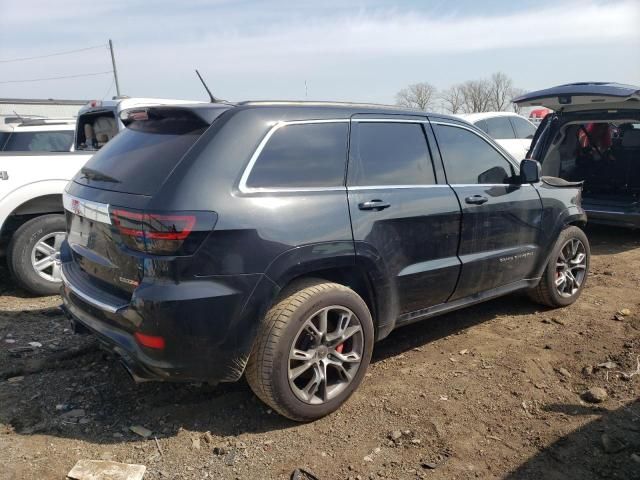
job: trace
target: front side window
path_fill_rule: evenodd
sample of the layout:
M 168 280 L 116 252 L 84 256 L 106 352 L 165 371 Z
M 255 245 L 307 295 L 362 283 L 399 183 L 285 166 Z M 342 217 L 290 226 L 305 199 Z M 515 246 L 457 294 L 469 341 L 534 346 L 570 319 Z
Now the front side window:
M 447 178 L 448 184 L 508 184 L 515 173 L 512 165 L 491 145 L 477 134 L 462 128 L 436 124 L 435 127 L 438 143 L 443 160 Z
M 431 158 L 423 128 L 420 123 L 366 122 L 359 122 L 356 130 L 352 136 L 352 153 L 350 157 L 349 174 L 349 186 L 428 185 L 436 183 Z
M 522 118 L 515 116 L 510 118 L 511 122 L 516 133 L 516 137 L 522 139 L 533 139 L 536 129 L 537 128 L 528 121 Z
M 53 131 L 51 132 L 13 132 L 5 143 L 3 149 L 4 151 L 23 152 L 29 151 L 40 152 L 69 152 L 73 141 L 73 131 Z
M 496 118 L 492 118 L 486 119 L 486 132 L 490 136 L 495 139 L 511 139 L 515 138 L 515 135 L 508 118 L 506 117 L 498 117 Z
M 344 185 L 345 166 L 347 154 L 348 122 L 332 122 L 326 123 L 291 124 L 278 128 L 267 142 L 256 161 L 245 185 L 250 188 L 311 188 L 334 187 Z

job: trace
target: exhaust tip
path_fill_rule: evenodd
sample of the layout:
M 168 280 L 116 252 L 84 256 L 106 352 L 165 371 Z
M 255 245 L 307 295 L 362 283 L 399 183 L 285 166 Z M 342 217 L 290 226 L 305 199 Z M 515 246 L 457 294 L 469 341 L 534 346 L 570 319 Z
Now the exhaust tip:
M 123 360 L 121 360 L 120 363 L 133 381 L 137 384 L 149 382 L 152 381 L 147 378 L 142 377 L 134 372 L 134 370 Z

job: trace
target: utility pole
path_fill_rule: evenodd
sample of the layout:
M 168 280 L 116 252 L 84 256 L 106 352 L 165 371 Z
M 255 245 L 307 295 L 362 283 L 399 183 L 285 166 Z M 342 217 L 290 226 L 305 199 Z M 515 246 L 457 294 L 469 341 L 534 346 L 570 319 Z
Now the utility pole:
M 109 39 L 109 47 L 111 56 L 113 71 L 115 81 L 116 93 L 119 98 L 120 95 L 120 90 L 118 78 L 116 65 L 114 53 L 113 48 L 113 43 L 111 39 Z

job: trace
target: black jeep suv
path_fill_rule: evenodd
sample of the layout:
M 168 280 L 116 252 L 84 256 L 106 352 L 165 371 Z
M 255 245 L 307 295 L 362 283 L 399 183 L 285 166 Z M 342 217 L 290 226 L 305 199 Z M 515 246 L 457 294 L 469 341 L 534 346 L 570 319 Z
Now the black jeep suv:
M 146 108 L 124 112 L 121 119 L 127 128 L 93 157 L 68 185 L 64 199 L 69 233 L 61 255 L 64 305 L 75 326 L 93 331 L 107 347 L 116 352 L 136 380 L 235 382 L 245 373 L 250 386 L 263 401 L 282 414 L 298 421 L 312 420 L 336 410 L 360 384 L 370 360 L 374 342 L 387 336 L 394 328 L 518 290 L 528 290 L 535 299 L 554 308 L 575 302 L 585 283 L 589 262 L 589 244 L 581 228 L 587 220 L 580 204 L 580 185 L 539 176 L 539 163 L 528 159 L 519 165 L 479 129 L 459 119 L 388 107 L 329 103 L 250 102 L 233 105 L 219 104 Z

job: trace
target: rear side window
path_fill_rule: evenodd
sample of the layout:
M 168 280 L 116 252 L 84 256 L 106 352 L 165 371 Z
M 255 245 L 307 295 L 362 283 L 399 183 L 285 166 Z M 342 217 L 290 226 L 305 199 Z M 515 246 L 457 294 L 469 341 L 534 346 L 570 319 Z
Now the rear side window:
M 453 184 L 501 184 L 510 183 L 511 178 L 514 174 L 513 166 L 492 146 L 478 135 L 468 130 L 461 128 L 436 124 L 434 126 L 436 131 L 438 144 L 442 155 L 448 183 Z
M 350 158 L 349 175 L 349 184 L 355 186 L 416 185 L 428 185 L 436 183 L 430 154 L 422 125 L 418 123 L 410 123 L 358 122 L 357 127 L 352 136 L 352 154 Z
M 24 152 L 28 151 L 39 152 L 69 152 L 73 141 L 73 131 L 54 131 L 52 132 L 16 132 L 12 133 L 4 144 L 3 151 Z
M 499 117 L 497 118 L 490 118 L 485 120 L 486 124 L 486 133 L 495 139 L 511 139 L 516 138 L 512 126 L 507 117 Z
M 278 128 L 271 136 L 257 158 L 246 183 L 248 188 L 315 188 L 343 186 L 344 182 L 348 135 L 348 122 L 328 122 L 320 123 L 291 124 Z
M 514 116 L 510 118 L 511 122 L 516 133 L 516 137 L 522 139 L 533 139 L 536 129 L 536 127 L 526 120 L 522 118 Z

